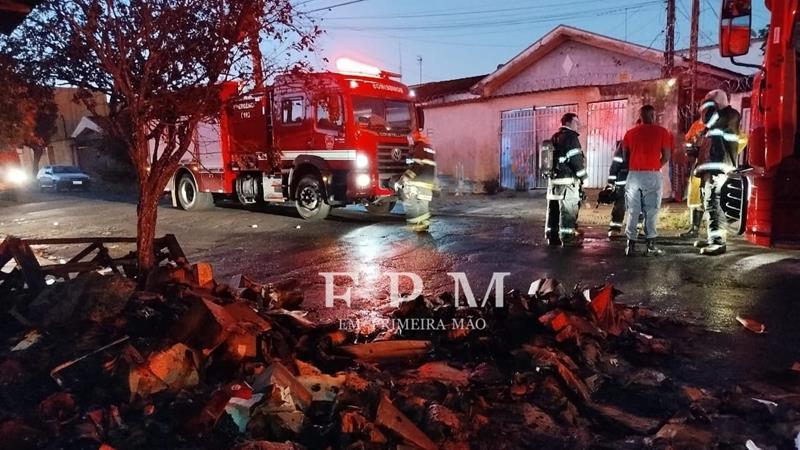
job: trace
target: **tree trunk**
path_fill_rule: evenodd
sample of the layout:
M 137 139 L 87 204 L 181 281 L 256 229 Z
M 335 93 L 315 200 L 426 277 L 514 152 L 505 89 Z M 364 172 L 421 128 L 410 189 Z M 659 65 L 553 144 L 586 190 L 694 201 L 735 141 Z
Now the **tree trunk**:
M 154 247 L 154 243 L 157 219 L 158 205 L 160 194 L 155 186 L 149 186 L 148 179 L 144 183 L 140 183 L 140 190 L 137 211 L 137 244 L 139 275 L 139 282 L 142 286 L 149 275 L 154 269 L 156 264 Z
M 46 147 L 32 147 L 32 171 L 34 179 L 38 174 L 39 166 Z

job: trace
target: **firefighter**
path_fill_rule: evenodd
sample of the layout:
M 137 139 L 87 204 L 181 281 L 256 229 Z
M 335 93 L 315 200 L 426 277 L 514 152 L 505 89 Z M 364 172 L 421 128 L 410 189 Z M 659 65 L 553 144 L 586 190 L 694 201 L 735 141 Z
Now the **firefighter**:
M 699 231 L 704 213 L 701 189 L 701 179 L 693 174 L 696 166 L 699 152 L 700 143 L 705 132 L 705 124 L 701 119 L 694 122 L 685 136 L 685 148 L 688 159 L 689 179 L 687 193 L 687 206 L 689 211 L 690 225 L 690 229 L 685 232 L 680 234 L 680 238 L 695 239 L 699 236 Z
M 419 143 L 414 148 L 411 167 L 405 171 L 401 178 L 399 192 L 406 214 L 407 225 L 415 232 L 426 232 L 430 225 L 431 216 L 429 206 L 433 196 L 435 172 L 435 151 L 425 144 Z
M 721 190 L 727 178 L 727 173 L 735 169 L 739 147 L 739 133 L 740 113 L 729 105 L 727 94 L 722 90 L 713 90 L 706 95 L 701 107 L 701 118 L 707 129 L 699 154 L 694 174 L 702 179 L 704 208 L 708 215 L 708 234 L 706 243 L 697 240 L 696 245 L 701 248 L 700 254 L 709 255 L 718 255 L 726 252 L 726 232 L 724 228 L 725 217 L 721 207 Z
M 577 247 L 582 245 L 582 240 L 577 229 L 578 213 L 582 197 L 581 190 L 583 181 L 588 177 L 585 165 L 585 159 L 579 140 L 579 121 L 577 115 L 573 113 L 567 113 L 561 119 L 562 127 L 551 137 L 554 148 L 553 159 L 553 175 L 548 181 L 547 199 L 548 203 L 545 231 L 547 242 L 551 245 L 561 245 L 565 247 Z
M 613 186 L 614 191 L 614 199 L 609 226 L 608 237 L 613 239 L 622 236 L 622 231 L 624 226 L 625 204 L 625 185 L 627 184 L 628 166 L 627 162 L 624 157 L 624 153 L 622 147 L 622 141 L 618 141 L 614 152 L 607 182 L 609 186 Z

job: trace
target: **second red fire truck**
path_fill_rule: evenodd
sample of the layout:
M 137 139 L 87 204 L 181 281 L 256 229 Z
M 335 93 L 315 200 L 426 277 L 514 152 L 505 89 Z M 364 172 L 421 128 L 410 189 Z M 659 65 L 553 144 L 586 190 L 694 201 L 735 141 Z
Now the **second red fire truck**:
M 414 93 L 394 78 L 398 76 L 349 59 L 337 60 L 338 73 L 330 72 L 278 76 L 272 86 L 227 102 L 218 124 L 204 124 L 199 127 L 194 147 L 185 155 L 169 187 L 175 207 L 190 210 L 213 207 L 215 196 L 234 197 L 242 204 L 294 202 L 298 213 L 306 220 L 323 220 L 332 208 L 361 203 L 372 213 L 388 213 L 400 197 L 401 177 L 413 163 L 418 149 L 433 153 L 422 132 L 423 114 L 414 105 Z M 233 96 L 237 86 L 231 85 L 223 95 Z

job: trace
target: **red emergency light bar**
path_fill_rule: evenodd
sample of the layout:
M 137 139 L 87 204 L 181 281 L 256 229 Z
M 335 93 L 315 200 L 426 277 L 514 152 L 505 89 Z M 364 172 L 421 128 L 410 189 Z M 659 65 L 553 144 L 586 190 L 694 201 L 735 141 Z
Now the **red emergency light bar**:
M 385 77 L 400 78 L 401 74 L 394 73 L 381 70 L 380 68 L 347 58 L 340 58 L 336 60 L 336 67 L 338 72 L 344 74 L 377 77 Z

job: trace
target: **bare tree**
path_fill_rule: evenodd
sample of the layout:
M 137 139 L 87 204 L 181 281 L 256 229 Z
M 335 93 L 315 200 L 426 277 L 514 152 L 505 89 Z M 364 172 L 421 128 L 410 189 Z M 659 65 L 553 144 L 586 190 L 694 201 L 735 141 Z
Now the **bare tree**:
M 28 60 L 45 72 L 48 79 L 81 88 L 78 97 L 94 115 L 100 115 L 90 92 L 103 92 L 109 97 L 108 133 L 123 142 L 136 169 L 139 185 L 137 240 L 140 274 L 147 274 L 155 265 L 154 242 L 158 203 L 167 184 L 193 140 L 199 121 L 215 116 L 221 109 L 220 91 L 227 80 L 253 80 L 253 42 L 272 47 L 280 58 L 261 61 L 259 51 L 256 67 L 268 67 L 274 70 L 296 68 L 301 56 L 310 50 L 320 31 L 311 22 L 302 18 L 286 0 L 47 0 L 18 32 L 17 37 Z
M 57 108 L 54 101 L 52 89 L 43 85 L 30 74 L 25 74 L 8 47 L 3 47 L 0 51 L 0 78 L 3 82 L 4 93 L 0 98 L 0 147 L 5 149 L 26 146 L 30 147 L 33 152 L 33 173 L 38 172 L 38 164 L 55 131 L 55 122 L 57 114 Z

